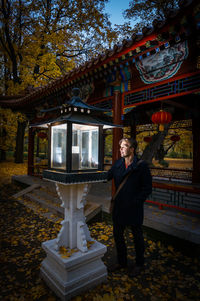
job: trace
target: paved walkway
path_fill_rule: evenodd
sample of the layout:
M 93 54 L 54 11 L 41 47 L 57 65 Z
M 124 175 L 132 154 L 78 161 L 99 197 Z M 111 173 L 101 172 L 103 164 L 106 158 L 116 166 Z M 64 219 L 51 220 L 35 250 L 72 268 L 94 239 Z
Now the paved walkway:
M 161 210 L 156 206 L 150 205 L 146 203 L 145 206 L 145 211 L 144 226 L 166 233 L 170 235 L 199 244 L 200 244 L 200 216 L 172 209 L 165 209 Z M 91 201 L 93 198 L 98 203 L 102 204 L 102 209 L 106 212 L 108 212 L 110 196 L 111 196 L 111 183 L 102 183 L 98 184 L 94 184 L 91 189 L 88 198 Z
M 145 213 L 144 226 L 163 232 L 168 234 L 200 245 L 200 216 L 187 213 L 171 209 L 166 209 L 160 210 L 157 206 L 153 206 L 146 203 L 145 206 Z M 101 205 L 103 211 L 108 213 L 109 208 L 109 204 L 111 196 L 111 182 L 107 183 L 102 183 L 92 184 L 89 193 L 87 197 L 88 202 L 93 202 Z M 38 184 L 42 183 L 44 185 L 52 185 L 52 182 L 45 181 L 35 177 L 25 176 L 16 176 L 12 178 L 16 181 L 29 185 Z

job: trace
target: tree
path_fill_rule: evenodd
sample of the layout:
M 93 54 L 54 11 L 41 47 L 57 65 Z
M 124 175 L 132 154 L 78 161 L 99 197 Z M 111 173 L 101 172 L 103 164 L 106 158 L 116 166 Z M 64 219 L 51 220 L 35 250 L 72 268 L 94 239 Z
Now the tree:
M 17 131 L 21 131 L 20 130 L 22 126 L 23 129 L 26 123 L 25 121 L 26 119 L 24 115 L 18 112 L 17 113 L 13 113 L 10 109 L 2 109 L 0 106 L 0 161 L 2 161 L 6 160 L 6 151 L 11 151 L 15 152 L 15 155 L 16 163 L 20 163 L 23 162 L 23 157 L 19 157 L 24 155 L 22 150 L 21 153 L 16 148 L 16 137 L 21 139 L 21 143 L 23 143 L 23 139 L 24 135 L 20 135 L 20 133 L 19 132 L 17 136 Z M 17 126 L 19 123 L 19 127 Z
M 129 3 L 129 8 L 123 11 L 123 15 L 125 19 L 129 20 L 133 21 L 134 25 L 132 27 L 130 21 L 128 21 L 121 25 L 115 24 L 114 29 L 117 39 L 118 43 L 121 43 L 123 39 L 128 38 L 134 33 L 142 32 L 143 27 L 153 26 L 151 25 L 155 19 L 160 20 L 164 20 L 171 10 L 178 8 L 179 0 L 172 0 L 168 1 L 164 0 L 130 0 Z
M 0 94 L 13 95 L 26 92 L 35 87 L 46 85 L 50 81 L 59 77 L 84 61 L 87 60 L 109 46 L 115 36 L 107 15 L 104 13 L 105 3 L 109 0 L 29 0 L 1 0 L 0 15 L 0 59 L 1 65 L 0 72 L 1 76 L 0 85 Z M 23 140 L 22 133 L 23 135 L 25 124 L 20 124 L 17 133 L 17 144 Z M 18 156 L 21 152 L 21 145 L 16 146 L 17 163 L 21 160 Z M 1 135 L 6 135 L 8 131 L 4 131 Z
M 17 122 L 17 128 L 16 139 L 15 156 L 15 163 L 23 163 L 24 145 L 24 139 L 25 129 L 27 125 L 27 121 L 26 123 L 25 118 L 22 118 L 22 120 L 19 120 L 19 117 L 17 117 L 18 121 Z
M 151 26 L 154 19 L 163 20 L 164 20 L 169 13 L 171 11 L 178 8 L 178 5 L 179 1 L 177 0 L 168 0 L 170 1 L 162 0 L 131 0 L 129 3 L 129 8 L 124 11 L 123 14 L 125 18 L 130 20 L 131 19 L 136 22 L 136 23 L 134 27 L 134 31 L 141 31 L 141 29 L 145 26 Z
M 158 131 L 152 136 L 152 140 L 151 141 L 145 148 L 142 155 L 142 159 L 145 160 L 151 165 L 152 163 L 153 158 L 154 158 L 159 155 L 158 154 L 159 150 L 161 150 L 165 138 L 168 132 L 168 131 L 170 124 L 166 124 L 165 127 L 164 131 Z M 164 154 L 162 151 L 162 158 L 160 157 L 159 156 L 160 163 L 163 158 L 164 158 Z
M 158 131 L 158 125 L 138 126 L 137 131 L 138 151 L 139 155 L 151 165 L 153 165 L 154 160 L 161 165 L 165 167 L 169 165 L 168 164 L 165 158 L 192 158 L 192 128 L 187 122 L 183 121 L 179 121 L 178 124 L 176 122 L 172 122 L 166 125 L 164 131 Z
M 115 33 L 112 30 L 107 14 L 104 13 L 105 4 L 108 0 L 31 0 L 1 0 L 0 19 L 1 26 L 0 33 L 0 49 L 1 57 L 4 67 L 1 71 L 4 83 L 2 92 L 6 94 L 16 94 L 28 87 L 35 87 L 43 85 L 67 72 L 84 60 L 88 60 L 98 52 L 109 46 L 112 41 L 115 37 Z

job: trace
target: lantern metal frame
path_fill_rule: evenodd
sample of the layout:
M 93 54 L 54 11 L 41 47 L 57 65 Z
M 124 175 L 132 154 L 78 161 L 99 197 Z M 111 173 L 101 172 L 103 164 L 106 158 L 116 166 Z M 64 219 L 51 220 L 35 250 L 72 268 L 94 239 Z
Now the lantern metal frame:
M 96 168 L 89 168 L 73 169 L 72 166 L 72 146 L 73 148 L 72 141 L 72 130 L 73 124 L 83 125 L 82 123 L 67 121 L 63 122 L 56 122 L 52 123 L 49 127 L 49 142 L 50 140 L 48 154 L 49 152 L 48 161 L 48 169 L 54 171 L 71 173 L 80 172 L 101 171 L 103 170 L 103 155 L 101 151 L 101 150 L 103 146 L 103 126 L 101 125 L 87 124 L 89 126 L 98 128 L 98 167 Z M 66 123 L 67 127 L 66 140 L 66 146 L 65 144 L 66 149 L 66 153 L 65 168 L 61 169 L 62 168 L 58 168 L 52 167 L 51 161 L 52 153 L 52 147 L 51 143 L 52 139 L 52 128 L 57 125 L 61 125 Z

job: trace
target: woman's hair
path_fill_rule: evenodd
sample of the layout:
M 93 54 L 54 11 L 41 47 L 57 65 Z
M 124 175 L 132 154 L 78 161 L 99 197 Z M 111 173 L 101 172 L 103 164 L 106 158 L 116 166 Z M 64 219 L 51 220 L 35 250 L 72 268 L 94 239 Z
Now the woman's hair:
M 133 147 L 134 149 L 134 153 L 136 151 L 137 147 L 137 141 L 135 139 L 131 138 L 122 138 L 119 142 L 120 147 L 122 145 L 120 144 L 124 141 L 128 141 L 130 145 L 130 147 Z

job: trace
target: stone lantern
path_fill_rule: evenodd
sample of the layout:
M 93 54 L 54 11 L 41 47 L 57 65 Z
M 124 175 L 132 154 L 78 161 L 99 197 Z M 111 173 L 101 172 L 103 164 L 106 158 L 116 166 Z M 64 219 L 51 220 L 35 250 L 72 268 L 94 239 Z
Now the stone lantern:
M 85 182 L 87 180 L 94 182 L 95 180 L 105 179 L 106 174 L 103 170 L 103 128 L 108 127 L 113 127 L 113 125 L 108 121 L 100 108 L 88 105 L 81 100 L 78 94 L 80 89 L 74 88 L 73 91 L 74 94 L 70 101 L 58 108 L 61 113 L 59 117 L 50 121 L 50 130 L 49 135 L 50 139 L 48 170 L 44 171 L 43 176 L 44 178 L 58 182 L 65 183 Z
M 104 127 L 113 127 L 113 124 L 106 119 L 101 109 L 86 104 L 79 98 L 79 89 L 73 89 L 73 98 L 65 104 L 59 107 L 60 112 L 59 117 L 49 122 L 49 160 L 48 169 L 43 172 L 43 178 L 55 182 L 56 186 L 57 192 L 62 202 L 61 206 L 65 208 L 65 216 L 62 222 L 62 227 L 56 239 L 44 242 L 42 246 L 48 256 L 43 260 L 41 268 L 41 275 L 51 289 L 63 300 L 67 300 L 85 290 L 106 280 L 107 276 L 107 269 L 101 259 L 106 251 L 106 246 L 92 239 L 85 221 L 84 210 L 85 200 L 91 183 L 106 181 L 107 176 L 107 172 L 103 171 L 103 137 L 102 132 Z M 64 257 L 61 250 L 65 250 L 65 255 Z

